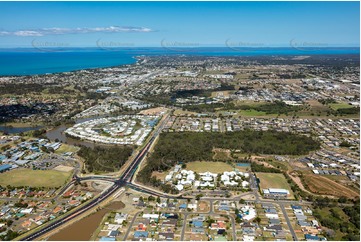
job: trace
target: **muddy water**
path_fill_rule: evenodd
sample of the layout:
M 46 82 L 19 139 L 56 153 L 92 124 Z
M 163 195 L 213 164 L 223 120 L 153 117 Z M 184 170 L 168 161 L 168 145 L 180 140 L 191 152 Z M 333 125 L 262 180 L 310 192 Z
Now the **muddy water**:
M 64 131 L 68 128 L 72 126 L 73 125 L 60 125 L 51 130 L 49 130 L 46 134 L 46 135 L 48 139 L 53 141 L 56 139 L 66 144 L 75 145 L 75 146 L 80 145 L 88 147 L 93 148 L 96 146 L 108 147 L 112 145 L 109 145 L 87 141 L 77 140 L 79 139 L 74 139 L 65 135 Z M 96 119 L 93 117 L 90 118 L 76 119 L 75 123 L 80 123 L 94 119 Z M 101 118 L 105 116 L 98 116 L 97 118 Z
M 94 147 L 94 143 L 82 141 L 81 140 L 73 139 L 69 137 L 66 136 L 64 132 L 68 127 L 64 125 L 61 125 L 47 132 L 46 135 L 48 139 L 53 141 L 56 139 L 64 143 L 72 145 L 81 145 L 93 148 Z
M 34 130 L 38 130 L 42 128 L 43 128 L 43 126 L 25 127 L 15 127 L 3 125 L 0 125 L 0 131 L 3 132 L 10 134 L 14 134 L 19 133 L 26 132 Z
M 103 218 L 106 213 L 123 208 L 124 204 L 121 202 L 113 202 L 105 207 L 87 217 L 80 220 L 61 230 L 57 233 L 53 235 L 48 238 L 49 241 L 89 241 L 92 235 L 99 225 Z

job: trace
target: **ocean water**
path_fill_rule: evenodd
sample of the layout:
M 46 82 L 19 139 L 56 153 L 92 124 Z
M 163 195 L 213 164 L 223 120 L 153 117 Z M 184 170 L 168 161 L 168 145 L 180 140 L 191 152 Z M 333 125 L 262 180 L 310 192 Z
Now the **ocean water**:
M 52 73 L 64 72 L 92 68 L 109 67 L 136 63 L 135 57 L 142 55 L 150 56 L 159 55 L 183 55 L 218 56 L 266 56 L 299 55 L 305 56 L 314 55 L 360 54 L 359 48 L 264 48 L 230 48 L 206 47 L 204 48 L 130 48 L 108 49 L 80 48 L 58 49 L 46 49 L 42 50 L 34 49 L 0 49 L 0 75 L 28 75 Z

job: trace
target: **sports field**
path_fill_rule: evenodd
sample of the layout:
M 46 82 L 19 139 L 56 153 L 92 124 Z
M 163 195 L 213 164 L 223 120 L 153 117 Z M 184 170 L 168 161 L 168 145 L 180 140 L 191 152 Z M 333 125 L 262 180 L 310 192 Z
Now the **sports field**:
M 214 173 L 222 173 L 225 171 L 233 171 L 234 169 L 232 166 L 224 162 L 208 162 L 202 161 L 204 162 L 198 161 L 194 162 L 192 162 L 186 163 L 186 170 L 190 170 L 194 171 L 198 173 L 202 172 L 206 172 L 208 171 Z
M 293 193 L 290 186 L 287 181 L 283 174 L 277 173 L 267 173 L 257 172 L 256 175 L 257 179 L 258 177 L 260 181 L 260 186 L 261 190 L 269 188 L 273 188 L 286 189 L 290 192 L 290 194 L 289 198 L 292 199 L 294 198 Z
M 0 174 L 0 185 L 5 186 L 9 185 L 17 187 L 18 186 L 44 187 L 58 187 L 63 186 L 65 182 L 68 178 L 70 176 L 70 172 L 65 172 L 53 170 L 41 170 L 21 169 L 17 169 L 6 172 Z

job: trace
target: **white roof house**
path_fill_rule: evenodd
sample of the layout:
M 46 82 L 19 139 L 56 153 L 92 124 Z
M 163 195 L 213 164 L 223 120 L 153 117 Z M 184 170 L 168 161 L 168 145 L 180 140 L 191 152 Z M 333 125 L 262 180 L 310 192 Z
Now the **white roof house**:
M 128 214 L 124 214 L 116 213 L 114 220 L 115 223 L 122 224 L 124 220 L 125 222 L 126 218 L 127 220 Z
M 195 179 L 195 175 L 193 174 L 188 174 L 186 179 L 190 181 L 194 181 Z
M 278 214 L 274 214 L 266 213 L 265 216 L 270 219 L 270 218 L 274 219 L 278 219 L 279 218 Z
M 238 185 L 238 182 L 232 181 L 224 181 L 224 185 L 229 186 L 234 186 Z
M 172 174 L 171 176 L 170 174 L 166 176 L 165 179 L 166 182 L 170 181 L 172 178 Z
M 236 172 L 232 171 L 230 172 L 226 172 L 226 171 L 222 174 L 232 177 L 236 175 Z
M 174 172 L 178 172 L 181 168 L 181 165 L 176 165 L 174 169 Z
M 186 170 L 181 170 L 180 174 L 181 173 L 183 175 L 187 175 L 188 173 L 188 171 Z
M 242 187 L 248 187 L 249 186 L 249 182 L 246 181 L 242 181 L 241 185 L 242 183 Z
M 255 237 L 250 235 L 243 235 L 243 239 L 242 240 L 246 242 L 251 242 L 255 240 Z
M 319 225 L 318 221 L 316 220 L 312 220 L 312 224 L 314 227 L 318 227 Z
M 230 179 L 230 177 L 228 175 L 224 174 L 222 175 L 221 176 L 221 181 L 226 182 L 224 181 L 229 181 Z
M 32 213 L 33 209 L 34 208 L 26 208 L 28 209 L 23 209 L 19 212 L 24 214 L 28 214 Z
M 248 214 L 244 215 L 243 218 L 243 219 L 247 221 L 251 220 L 256 217 L 256 210 L 253 208 L 249 208 L 248 210 Z
M 203 173 L 199 173 L 200 176 L 212 177 L 216 177 L 217 175 L 217 174 L 209 172 L 205 172 Z
M 141 217 L 146 218 L 151 219 L 149 218 L 155 219 L 159 217 L 159 215 L 157 214 L 143 214 L 143 216 Z
M 187 206 L 187 208 L 192 209 L 196 209 L 197 207 L 197 203 L 192 203 L 194 204 L 189 203 Z
M 196 188 L 200 186 L 200 181 L 195 181 L 194 183 L 194 187 L 196 187 Z
M 180 184 L 179 184 L 175 186 L 176 189 L 180 191 L 183 190 L 184 186 Z
M 183 180 L 183 178 L 180 182 L 180 184 L 185 185 L 191 185 L 192 183 L 192 181 L 188 180 Z
M 214 184 L 207 181 L 205 182 L 201 182 L 200 185 L 202 187 L 208 187 L 206 186 L 214 187 Z
M 203 176 L 200 178 L 204 181 L 212 181 L 215 179 L 213 177 L 207 176 Z

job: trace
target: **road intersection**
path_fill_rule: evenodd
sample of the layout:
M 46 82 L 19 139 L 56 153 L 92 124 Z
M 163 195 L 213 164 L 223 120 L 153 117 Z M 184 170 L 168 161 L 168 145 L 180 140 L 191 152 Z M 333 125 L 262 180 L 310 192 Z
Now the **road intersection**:
M 168 194 L 161 192 L 133 182 L 133 178 L 139 166 L 149 151 L 170 116 L 167 115 L 157 127 L 148 141 L 131 162 L 119 178 L 104 176 L 75 177 L 76 179 L 72 181 L 66 186 L 62 190 L 64 193 L 76 180 L 80 181 L 91 180 L 100 180 L 113 182 L 113 185 L 85 205 L 71 212 L 60 220 L 50 223 L 42 228 L 22 238 L 22 240 L 34 240 L 45 235 L 46 234 L 73 219 L 81 215 L 97 206 L 124 188 L 132 189 L 140 192 L 159 197 L 166 198 L 175 198 L 180 199 L 195 198 L 191 196 L 187 196 Z M 249 195 L 254 195 L 255 199 L 249 199 L 244 202 L 253 203 L 260 203 L 264 204 L 275 203 L 280 206 L 285 217 L 290 231 L 293 237 L 293 240 L 298 240 L 290 223 L 289 219 L 285 210 L 284 205 L 297 204 L 305 205 L 309 202 L 303 202 L 280 200 L 275 201 L 259 198 L 258 189 L 256 179 L 253 174 L 250 180 L 252 192 L 241 194 L 240 196 L 219 198 L 215 197 L 202 197 L 201 200 L 205 200 L 211 202 L 211 207 L 208 214 L 215 214 L 213 211 L 213 201 L 226 200 L 238 201 L 243 197 Z M 232 222 L 233 238 L 236 239 L 235 228 L 235 219 L 230 215 Z M 186 222 L 186 217 L 192 213 L 183 212 Z M 184 235 L 184 231 L 182 231 L 182 238 Z

